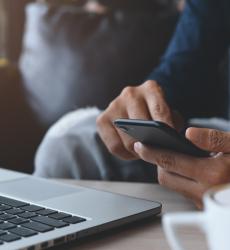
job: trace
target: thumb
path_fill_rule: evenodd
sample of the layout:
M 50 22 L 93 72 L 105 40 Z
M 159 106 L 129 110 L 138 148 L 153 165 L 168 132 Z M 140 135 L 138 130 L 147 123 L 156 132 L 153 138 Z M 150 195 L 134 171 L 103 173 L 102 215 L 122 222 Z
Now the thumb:
M 195 128 L 191 127 L 186 130 L 186 137 L 201 149 L 206 150 L 213 152 L 217 152 L 230 153 L 230 133 L 212 129 L 204 128 Z

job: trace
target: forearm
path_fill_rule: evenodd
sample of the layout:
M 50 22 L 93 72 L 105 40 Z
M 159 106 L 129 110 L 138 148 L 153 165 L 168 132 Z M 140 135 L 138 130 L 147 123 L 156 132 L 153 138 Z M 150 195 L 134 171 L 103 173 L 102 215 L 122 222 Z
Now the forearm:
M 168 49 L 165 54 L 158 68 L 150 74 L 149 78 L 157 81 L 162 86 L 166 93 L 167 100 L 173 107 L 181 112 L 186 118 L 197 116 L 209 116 L 213 115 L 217 112 L 211 103 L 217 103 L 218 99 L 219 82 L 218 73 L 218 65 L 224 53 L 227 49 L 227 40 L 225 36 L 225 27 L 221 16 L 221 12 L 218 8 L 218 2 L 213 0 L 207 1 L 189 0 L 184 12 L 178 24 L 176 31 Z

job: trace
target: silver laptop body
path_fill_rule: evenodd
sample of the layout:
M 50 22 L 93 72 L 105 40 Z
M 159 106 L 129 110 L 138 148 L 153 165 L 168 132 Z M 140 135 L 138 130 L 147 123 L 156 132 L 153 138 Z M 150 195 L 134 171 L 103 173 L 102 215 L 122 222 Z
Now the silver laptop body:
M 54 229 L 45 233 L 39 232 L 35 236 L 25 237 L 19 237 L 22 239 L 9 242 L 5 242 L 0 246 L 0 250 L 23 249 L 33 250 L 44 249 L 56 245 L 71 241 L 77 240 L 83 237 L 131 222 L 161 213 L 161 206 L 159 203 L 150 201 L 133 198 L 126 196 L 100 191 L 79 186 L 70 186 L 54 181 L 35 177 L 8 170 L 0 169 L 0 195 L 4 202 L 4 197 L 39 206 L 49 210 L 53 210 L 77 217 L 84 218 L 82 222 Z M 17 229 L 22 229 L 23 224 L 16 225 Z M 23 207 L 14 208 L 14 210 L 24 209 Z M 8 212 L 7 210 L 0 212 L 2 213 Z M 7 223 L 5 220 L 0 223 Z M 3 207 L 8 205 L 2 204 Z M 38 219 L 41 218 L 39 214 Z M 31 217 L 36 219 L 37 217 Z M 1 234 L 0 237 L 1 242 Z

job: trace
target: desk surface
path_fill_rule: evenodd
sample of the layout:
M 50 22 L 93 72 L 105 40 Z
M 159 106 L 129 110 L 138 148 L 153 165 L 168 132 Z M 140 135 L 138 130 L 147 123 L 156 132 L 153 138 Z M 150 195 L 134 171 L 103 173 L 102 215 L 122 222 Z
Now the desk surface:
M 77 243 L 69 244 L 64 249 L 71 250 L 122 250 L 170 250 L 163 232 L 160 217 L 158 219 L 139 222 L 133 225 L 130 225 L 104 233 L 90 237 Z M 191 211 L 196 209 L 191 202 L 178 194 L 171 191 L 156 184 L 127 183 L 113 182 L 83 181 L 64 181 L 70 184 L 84 186 L 129 195 L 135 197 L 151 200 L 157 200 L 163 204 L 163 213 L 179 211 Z M 206 249 L 204 242 L 204 238 L 200 231 L 190 228 L 181 229 L 181 235 L 187 250 L 197 249 L 196 250 Z

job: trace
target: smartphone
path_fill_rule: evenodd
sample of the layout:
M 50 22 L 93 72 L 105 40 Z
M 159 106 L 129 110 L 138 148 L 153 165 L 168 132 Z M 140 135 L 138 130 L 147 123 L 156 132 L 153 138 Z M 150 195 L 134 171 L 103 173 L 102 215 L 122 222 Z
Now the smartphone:
M 203 150 L 199 148 L 190 141 L 183 135 L 179 133 L 174 129 L 162 122 L 156 121 L 137 120 L 131 119 L 118 119 L 114 121 L 114 125 L 130 136 L 146 145 L 151 146 L 158 148 L 170 150 L 189 155 L 199 157 L 210 157 L 210 152 Z

